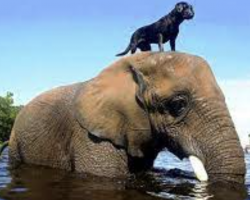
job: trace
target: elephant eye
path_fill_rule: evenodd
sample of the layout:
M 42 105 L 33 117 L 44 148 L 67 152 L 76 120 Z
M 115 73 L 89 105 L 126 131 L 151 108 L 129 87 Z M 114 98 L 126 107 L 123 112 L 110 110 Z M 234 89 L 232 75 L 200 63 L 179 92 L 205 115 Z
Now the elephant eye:
M 164 101 L 159 108 L 159 112 L 163 114 L 166 113 L 168 113 L 174 117 L 178 117 L 182 115 L 187 109 L 189 101 L 187 95 L 179 94 L 170 99 Z
M 174 98 L 169 101 L 168 106 L 168 110 L 171 115 L 175 117 L 178 117 L 182 115 L 186 110 L 188 106 L 188 98 L 186 96 L 182 95 L 178 95 L 174 97 Z

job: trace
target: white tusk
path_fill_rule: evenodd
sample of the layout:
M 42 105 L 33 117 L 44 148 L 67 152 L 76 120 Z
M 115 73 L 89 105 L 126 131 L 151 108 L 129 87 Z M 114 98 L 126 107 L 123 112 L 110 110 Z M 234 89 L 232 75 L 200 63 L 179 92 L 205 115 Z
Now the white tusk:
M 198 180 L 203 181 L 208 181 L 208 176 L 203 164 L 201 160 L 195 156 L 190 156 L 189 159 L 190 161 L 195 174 L 198 179 Z

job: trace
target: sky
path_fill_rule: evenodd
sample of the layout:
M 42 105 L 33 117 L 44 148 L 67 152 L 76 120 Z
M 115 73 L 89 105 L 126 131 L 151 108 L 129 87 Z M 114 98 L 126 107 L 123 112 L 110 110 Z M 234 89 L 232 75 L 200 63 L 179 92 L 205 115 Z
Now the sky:
M 87 80 L 95 76 L 104 68 L 117 59 L 115 55 L 125 49 L 133 32 L 140 27 L 155 21 L 169 12 L 178 1 L 174 0 L 156 0 L 152 1 L 138 0 L 128 0 L 124 1 L 110 0 L 101 1 L 95 0 L 0 0 L 0 95 L 5 95 L 8 90 L 15 94 L 15 104 L 25 104 L 42 92 L 58 86 Z M 186 21 L 181 25 L 180 32 L 177 42 L 177 50 L 202 56 L 208 61 L 226 97 L 229 109 L 233 118 L 243 146 L 248 142 L 247 136 L 250 131 L 250 50 L 250 14 L 249 10 L 250 0 L 225 1 L 221 0 L 189 0 L 195 11 L 195 18 L 190 21 Z M 169 51 L 169 44 L 165 44 L 165 49 Z

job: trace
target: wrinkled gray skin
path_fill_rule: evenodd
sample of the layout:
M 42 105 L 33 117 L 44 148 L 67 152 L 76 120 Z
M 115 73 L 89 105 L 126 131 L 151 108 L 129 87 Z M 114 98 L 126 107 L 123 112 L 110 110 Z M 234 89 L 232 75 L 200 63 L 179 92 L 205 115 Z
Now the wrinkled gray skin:
M 218 86 L 209 66 L 202 58 L 188 54 L 171 52 L 173 53 L 140 53 L 120 60 L 103 71 L 95 78 L 87 82 L 56 88 L 39 96 L 29 103 L 21 112 L 17 118 L 10 138 L 10 158 L 12 166 L 17 166 L 21 163 L 41 165 L 73 171 L 111 177 L 126 176 L 132 173 L 141 172 L 152 168 L 154 160 L 159 152 L 165 147 L 181 159 L 193 155 L 198 157 L 204 164 L 211 182 L 219 182 L 217 181 L 244 183 L 245 168 L 243 152 L 233 123 L 227 108 L 223 94 Z

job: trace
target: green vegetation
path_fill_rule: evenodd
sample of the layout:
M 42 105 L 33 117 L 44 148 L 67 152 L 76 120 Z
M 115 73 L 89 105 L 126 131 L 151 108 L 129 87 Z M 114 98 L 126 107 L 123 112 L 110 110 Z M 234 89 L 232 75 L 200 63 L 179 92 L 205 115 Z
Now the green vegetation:
M 14 123 L 16 117 L 19 111 L 21 110 L 22 106 L 16 106 L 14 105 L 13 94 L 9 92 L 7 92 L 6 96 L 2 97 L 0 95 L 0 144 L 3 142 L 8 140 L 11 132 L 12 127 Z

